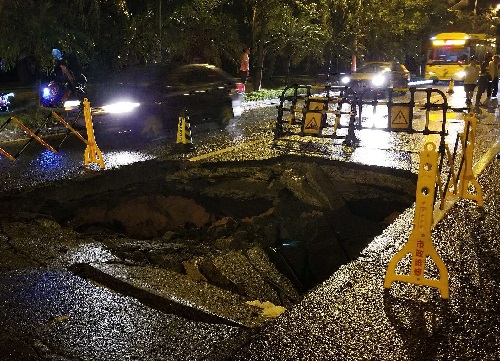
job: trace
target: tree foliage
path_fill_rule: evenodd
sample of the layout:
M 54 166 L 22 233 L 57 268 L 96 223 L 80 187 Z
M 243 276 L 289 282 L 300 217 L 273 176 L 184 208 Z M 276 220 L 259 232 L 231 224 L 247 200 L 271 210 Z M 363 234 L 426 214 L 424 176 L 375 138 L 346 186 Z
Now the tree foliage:
M 223 62 L 238 57 L 239 42 L 237 21 L 225 8 L 226 3 L 221 0 L 189 0 L 174 10 L 166 21 L 165 36 L 168 41 L 163 46 L 167 58 L 190 62 L 194 61 L 210 63 L 221 66 Z
M 236 75 L 242 48 L 252 47 L 251 62 L 251 75 L 257 89 L 261 84 L 261 79 L 278 74 L 285 75 L 294 69 L 315 73 L 324 64 L 335 62 L 338 69 L 347 67 L 354 53 L 362 60 L 403 60 L 407 56 L 417 55 L 424 51 L 429 35 L 445 31 L 486 32 L 494 35 L 498 15 L 493 9 L 494 1 L 468 2 L 463 8 L 458 1 L 410 0 L 140 0 L 0 0 L 0 56 L 6 69 L 22 62 L 34 71 L 48 71 L 52 65 L 51 50 L 55 46 L 67 53 L 74 53 L 88 69 L 105 71 L 122 66 L 159 61 L 198 61 L 216 64 Z

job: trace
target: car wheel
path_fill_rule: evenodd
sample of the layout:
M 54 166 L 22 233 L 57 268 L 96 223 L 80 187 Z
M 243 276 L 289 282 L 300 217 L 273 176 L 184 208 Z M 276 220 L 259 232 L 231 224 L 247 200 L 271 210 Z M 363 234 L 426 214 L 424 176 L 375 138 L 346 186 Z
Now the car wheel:
M 225 128 L 234 117 L 233 109 L 231 105 L 226 105 L 222 107 L 220 114 L 220 122 L 221 126 Z

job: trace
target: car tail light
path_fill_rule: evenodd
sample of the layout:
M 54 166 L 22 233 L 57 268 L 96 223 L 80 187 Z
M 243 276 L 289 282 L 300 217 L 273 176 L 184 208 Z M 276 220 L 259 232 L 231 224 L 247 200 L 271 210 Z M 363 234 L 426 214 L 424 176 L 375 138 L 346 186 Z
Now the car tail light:
M 245 84 L 241 83 L 236 83 L 236 88 L 238 92 L 245 92 Z

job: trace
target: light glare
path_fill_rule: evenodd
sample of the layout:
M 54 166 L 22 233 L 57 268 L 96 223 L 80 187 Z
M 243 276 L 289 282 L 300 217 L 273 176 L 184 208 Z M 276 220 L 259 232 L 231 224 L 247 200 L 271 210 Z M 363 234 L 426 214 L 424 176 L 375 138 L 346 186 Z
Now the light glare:
M 117 102 L 119 103 L 115 103 L 103 106 L 102 108 L 105 112 L 110 113 L 123 113 L 130 112 L 140 105 L 140 103 L 126 102 Z

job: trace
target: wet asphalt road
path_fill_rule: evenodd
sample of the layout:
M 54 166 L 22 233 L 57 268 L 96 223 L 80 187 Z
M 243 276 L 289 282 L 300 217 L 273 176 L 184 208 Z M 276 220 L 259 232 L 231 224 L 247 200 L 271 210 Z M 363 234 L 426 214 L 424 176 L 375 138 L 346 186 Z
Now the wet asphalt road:
M 385 291 L 382 285 L 387 264 L 394 253 L 404 245 L 410 233 L 414 209 L 409 209 L 368 246 L 360 258 L 343 267 L 322 285 L 309 293 L 301 303 L 255 334 L 242 328 L 190 321 L 150 309 L 132 298 L 120 295 L 76 276 L 65 269 L 69 261 L 60 261 L 57 246 L 50 252 L 45 248 L 56 239 L 68 239 L 75 236 L 56 229 L 47 239 L 42 236 L 26 239 L 26 248 L 47 252 L 46 261 L 40 264 L 26 262 L 15 272 L 4 272 L 0 277 L 0 355 L 6 360 L 220 360 L 494 360 L 500 359 L 499 302 L 499 245 L 500 163 L 494 158 L 479 177 L 484 193 L 485 204 L 481 209 L 471 200 L 458 200 L 431 232 L 435 247 L 449 269 L 450 300 L 442 300 L 433 289 L 411 285 L 395 286 Z M 392 137 L 375 130 L 359 131 L 360 147 L 353 150 L 342 149 L 341 140 L 317 139 L 295 148 L 295 135 L 272 148 L 263 134 L 272 135 L 274 110 L 263 108 L 252 111 L 257 116 L 268 120 L 269 126 L 259 126 L 261 132 L 248 134 L 236 127 L 230 127 L 217 146 L 199 144 L 190 156 L 201 161 L 223 160 L 236 154 L 242 159 L 271 156 L 284 150 L 324 155 L 333 159 L 396 167 L 413 171 L 418 167 L 418 150 L 426 138 L 399 134 Z M 82 155 L 61 153 L 58 157 L 34 151 L 35 160 L 26 160 L 24 164 L 39 166 L 47 172 L 42 175 L 33 169 L 2 173 L 4 189 L 28 187 L 48 180 L 82 175 L 99 171 L 82 168 Z M 487 149 L 498 142 L 498 117 L 485 117 L 478 133 L 477 151 L 474 155 L 474 164 L 478 163 Z M 5 258 L 10 247 L 8 239 L 2 238 L 2 263 L 16 262 Z M 148 156 L 163 156 L 164 145 L 155 145 L 147 152 Z M 459 133 L 463 125 L 458 116 L 451 126 Z M 117 151 L 115 158 L 118 166 L 126 164 Z M 92 254 L 87 257 L 107 257 L 101 254 Z M 140 158 L 144 152 L 132 150 Z M 26 183 L 16 183 L 20 175 Z M 242 145 L 249 140 L 252 147 Z M 380 145 L 373 144 L 374 137 Z
M 267 101 L 246 103 L 242 117 L 233 121 L 223 130 L 215 123 L 199 124 L 191 124 L 192 145 L 195 149 L 187 152 L 176 145 L 176 133 L 172 132 L 165 137 L 145 141 L 129 133 L 120 132 L 111 128 L 96 128 L 94 132 L 97 146 L 102 153 L 106 169 L 113 169 L 154 158 L 163 159 L 167 158 L 217 161 L 221 160 L 262 159 L 286 153 L 326 157 L 330 159 L 409 170 L 415 172 L 418 168 L 418 153 L 428 141 L 439 142 L 438 135 L 407 134 L 403 132 L 388 132 L 376 129 L 387 125 L 387 107 L 380 105 L 374 109 L 370 106 L 365 106 L 362 115 L 363 129 L 356 131 L 356 136 L 359 140 L 357 148 L 342 147 L 346 136 L 349 117 L 343 116 L 335 139 L 331 139 L 333 117 L 330 118 L 330 127 L 323 129 L 324 138 L 309 137 L 305 139 L 297 135 L 285 136 L 274 142 L 278 100 Z M 84 165 L 85 144 L 72 134 L 65 138 L 59 131 L 57 126 L 42 138 L 59 152 L 54 153 L 33 140 L 14 162 L 0 154 L 0 190 L 17 189 L 24 189 L 54 180 L 68 179 L 102 172 L 97 164 Z M 448 135 L 447 142 L 453 146 L 457 133 L 463 130 L 463 122 L 453 113 L 449 113 L 447 124 Z M 27 138 L 6 142 L 0 142 L 0 147 L 13 155 L 17 155 L 27 143 Z M 453 106 L 463 106 L 463 88 L 458 86 L 448 101 Z M 425 121 L 425 112 L 417 110 L 413 124 L 414 129 L 421 130 Z M 441 121 L 431 121 L 431 129 L 440 130 Z M 416 93 L 417 103 L 425 100 L 425 93 Z M 394 97 L 395 102 L 408 101 L 407 97 Z M 64 119 L 70 123 L 76 115 L 68 114 Z M 437 88 L 445 92 L 446 87 L 442 85 Z M 441 98 L 435 94 L 435 102 Z M 481 136 L 482 128 L 477 131 Z M 81 133 L 86 136 L 84 128 Z

